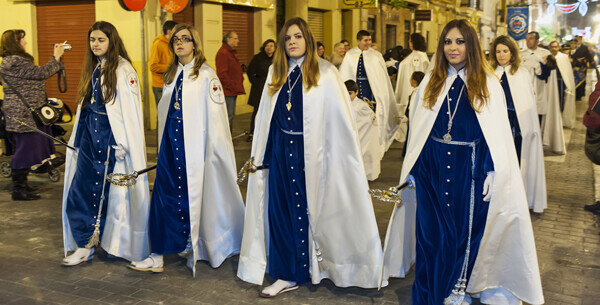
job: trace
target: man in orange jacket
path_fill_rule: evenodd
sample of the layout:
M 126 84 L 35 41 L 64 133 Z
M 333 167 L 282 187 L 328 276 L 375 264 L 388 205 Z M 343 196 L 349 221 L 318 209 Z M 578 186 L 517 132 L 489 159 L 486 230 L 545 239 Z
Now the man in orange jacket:
M 167 69 L 172 57 L 170 53 L 169 46 L 172 30 L 177 24 L 175 21 L 169 20 L 164 23 L 162 28 L 163 34 L 156 37 L 153 42 L 151 49 L 150 56 L 149 65 L 152 76 L 152 89 L 157 106 L 162 96 L 163 85 L 163 76 Z

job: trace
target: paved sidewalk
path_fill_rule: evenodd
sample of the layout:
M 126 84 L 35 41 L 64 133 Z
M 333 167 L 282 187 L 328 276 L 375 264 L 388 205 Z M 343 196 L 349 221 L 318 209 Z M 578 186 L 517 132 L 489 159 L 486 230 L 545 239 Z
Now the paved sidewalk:
M 97 253 L 92 262 L 69 268 L 59 266 L 63 256 L 61 222 L 62 181 L 52 184 L 45 175 L 33 175 L 32 184 L 42 192 L 42 200 L 30 202 L 14 202 L 10 200 L 10 179 L 0 177 L 0 304 L 274 304 L 409 304 L 412 281 L 412 273 L 407 279 L 393 279 L 388 287 L 381 290 L 353 288 L 337 288 L 327 279 L 319 285 L 307 285 L 273 300 L 258 298 L 258 287 L 241 281 L 235 276 L 238 260 L 237 256 L 230 258 L 218 269 L 212 269 L 207 263 L 198 263 L 197 276 L 193 278 L 184 261 L 176 256 L 166 256 L 164 274 L 142 273 L 127 269 L 125 260 L 108 258 L 104 252 Z M 549 207 L 542 215 L 532 215 L 540 268 L 547 304 L 600 304 L 600 222 L 598 217 L 583 210 L 583 206 L 594 201 L 594 184 L 591 164 L 583 153 L 584 127 L 579 123 L 570 133 L 567 156 L 563 158 L 548 156 L 546 161 Z M 386 155 L 382 165 L 383 173 L 377 181 L 370 184 L 374 189 L 397 185 L 401 164 L 401 144 L 395 143 Z M 384 235 L 392 206 L 379 202 L 373 202 L 380 233 Z M 234 141 L 238 167 L 249 157 L 250 145 L 243 136 Z M 147 137 L 149 161 L 156 161 L 156 136 L 150 131 Z M 234 135 L 240 134 L 249 121 L 249 113 L 236 118 Z M 579 122 L 585 104 L 578 102 Z

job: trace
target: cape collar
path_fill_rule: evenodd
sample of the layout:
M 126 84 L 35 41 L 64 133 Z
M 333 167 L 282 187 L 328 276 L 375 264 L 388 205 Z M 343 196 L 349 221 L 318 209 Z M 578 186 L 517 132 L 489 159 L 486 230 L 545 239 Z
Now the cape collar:
M 460 77 L 466 84 L 466 68 L 464 67 L 461 68 L 457 71 L 453 66 L 449 65 L 448 70 L 448 77 L 452 77 L 453 78 L 457 76 Z
M 191 69 L 194 65 L 196 60 L 195 56 L 188 64 L 184 65 L 180 62 L 178 60 L 178 69 L 182 69 L 186 70 Z
M 301 69 L 304 60 L 305 58 L 305 56 L 303 56 L 295 60 L 291 59 L 292 58 L 288 59 L 288 74 L 287 72 L 288 76 L 296 66 L 300 67 Z

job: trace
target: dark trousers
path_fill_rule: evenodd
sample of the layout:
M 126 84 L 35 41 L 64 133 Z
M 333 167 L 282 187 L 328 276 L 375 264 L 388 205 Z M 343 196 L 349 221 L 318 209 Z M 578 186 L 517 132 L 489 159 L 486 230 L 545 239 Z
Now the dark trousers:
M 250 129 L 250 135 L 253 135 L 254 130 L 255 126 L 255 120 L 258 110 L 258 106 L 254 107 L 253 106 L 253 111 L 251 116 Z

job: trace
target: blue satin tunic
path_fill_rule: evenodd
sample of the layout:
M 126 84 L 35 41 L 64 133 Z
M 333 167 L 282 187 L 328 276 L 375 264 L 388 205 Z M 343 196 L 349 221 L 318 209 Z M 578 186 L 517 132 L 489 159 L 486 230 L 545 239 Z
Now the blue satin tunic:
M 451 132 L 452 139 L 451 143 L 444 143 L 442 139 L 446 133 L 450 114 L 454 112 L 461 88 L 465 85 L 461 78 L 457 76 L 442 105 L 430 134 L 411 172 L 415 179 L 417 204 L 416 221 L 416 251 L 415 278 L 412 289 L 412 304 L 443 304 L 445 298 L 449 296 L 460 276 L 465 256 L 468 236 L 470 203 L 474 203 L 474 211 L 471 244 L 471 250 L 468 261 L 467 280 L 470 275 L 485 227 L 488 205 L 483 199 L 482 191 L 487 172 L 493 171 L 493 163 L 475 112 L 470 104 L 465 87 L 453 121 Z
M 505 94 L 506 99 L 508 116 L 511 129 L 511 132 L 513 137 L 517 155 L 519 163 L 520 165 L 520 161 L 522 142 L 522 136 L 516 112 L 514 105 L 514 102 L 506 74 L 506 72 L 504 72 L 501 78 L 501 84 Z
M 310 280 L 309 267 L 309 256 L 308 238 L 309 222 L 307 211 L 306 186 L 304 168 L 303 116 L 302 75 L 300 69 L 297 65 L 288 76 L 288 81 L 282 87 L 278 96 L 272 118 L 263 163 L 269 165 L 268 202 L 269 241 L 268 272 L 272 277 L 301 284 Z M 289 111 L 287 106 L 290 87 L 294 87 L 291 91 L 291 107 Z M 290 86 L 297 80 L 296 86 Z
M 360 54 L 358 64 L 356 76 L 358 88 L 359 88 L 357 96 L 360 99 L 366 98 L 371 101 L 376 102 L 368 79 L 364 64 L 363 53 Z M 373 110 L 375 110 L 376 104 L 373 104 L 374 106 Z
M 565 102 L 566 84 L 559 69 L 557 68 L 556 67 L 557 77 L 557 81 L 559 97 L 559 103 L 561 112 L 565 111 L 564 110 Z
M 152 194 L 150 212 L 149 227 L 151 251 L 157 254 L 172 254 L 184 251 L 187 245 L 190 234 L 189 200 L 186 167 L 183 121 L 182 111 L 183 107 L 182 99 L 183 71 L 177 77 L 166 120 L 158 156 L 156 177 Z
M 91 98 L 85 102 L 80 113 L 74 146 L 79 148 L 76 169 L 68 194 L 66 206 L 66 212 L 73 237 L 79 248 L 85 247 L 94 231 L 101 197 L 105 171 L 105 162 L 107 158 L 107 146 L 116 144 L 107 115 L 100 86 L 100 67 L 94 70 L 91 81 L 93 104 Z M 103 207 L 101 215 L 100 231 L 102 235 L 105 221 L 110 183 L 106 182 L 105 186 Z M 114 150 L 111 149 L 107 173 L 112 173 L 115 162 Z

